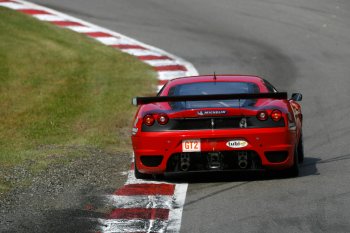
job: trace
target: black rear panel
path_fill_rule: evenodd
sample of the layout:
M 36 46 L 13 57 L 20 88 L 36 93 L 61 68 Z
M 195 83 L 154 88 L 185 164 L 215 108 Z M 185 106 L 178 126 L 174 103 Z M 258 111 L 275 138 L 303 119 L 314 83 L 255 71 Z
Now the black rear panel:
M 169 131 L 174 130 L 191 130 L 222 129 L 228 129 L 251 128 L 257 128 L 280 127 L 284 127 L 285 125 L 283 117 L 280 121 L 276 122 L 269 118 L 268 120 L 264 121 L 258 120 L 255 116 L 245 117 L 239 116 L 234 117 L 212 117 L 190 118 L 186 118 L 170 119 L 166 125 L 161 125 L 156 122 L 153 126 L 142 125 L 142 131 L 145 132 Z
M 242 170 L 249 170 L 262 169 L 262 163 L 260 158 L 255 151 L 222 151 L 220 152 L 201 152 L 181 153 L 173 154 L 168 161 L 167 166 L 167 172 L 199 171 L 212 170 L 221 171 L 237 169 Z M 187 156 L 188 160 L 187 163 L 187 167 L 183 167 L 182 162 L 184 156 Z M 241 162 L 244 156 L 245 164 L 240 164 L 240 160 Z M 213 161 L 213 155 L 215 155 L 215 161 Z

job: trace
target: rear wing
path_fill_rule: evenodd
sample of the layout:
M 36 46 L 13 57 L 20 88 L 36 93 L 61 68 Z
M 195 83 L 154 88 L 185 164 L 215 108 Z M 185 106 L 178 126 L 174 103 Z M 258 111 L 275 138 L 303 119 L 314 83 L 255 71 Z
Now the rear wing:
M 132 104 L 136 106 L 146 104 L 158 102 L 170 102 L 193 101 L 198 101 L 215 100 L 219 100 L 242 99 L 261 99 L 265 98 L 278 99 L 287 99 L 287 92 L 279 92 L 275 93 L 261 93 L 239 94 L 226 94 L 204 95 L 197 95 L 175 96 L 167 96 L 145 97 L 134 97 L 132 100 Z

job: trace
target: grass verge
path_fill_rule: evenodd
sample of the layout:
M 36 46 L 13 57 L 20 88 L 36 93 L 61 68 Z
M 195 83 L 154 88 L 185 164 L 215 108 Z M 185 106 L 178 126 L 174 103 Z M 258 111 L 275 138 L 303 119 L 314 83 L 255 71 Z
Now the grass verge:
M 11 188 L 10 181 L 6 180 L 1 172 L 7 171 L 29 159 L 34 170 L 44 168 L 53 161 L 63 161 L 67 158 L 83 156 L 83 150 L 75 149 L 79 147 L 93 147 L 111 152 L 131 150 L 129 136 L 132 118 L 135 110 L 130 104 L 132 96 L 151 93 L 156 82 L 156 74 L 150 67 L 142 63 L 135 58 L 100 44 L 84 36 L 35 19 L 17 12 L 0 7 L 0 184 L 0 193 Z

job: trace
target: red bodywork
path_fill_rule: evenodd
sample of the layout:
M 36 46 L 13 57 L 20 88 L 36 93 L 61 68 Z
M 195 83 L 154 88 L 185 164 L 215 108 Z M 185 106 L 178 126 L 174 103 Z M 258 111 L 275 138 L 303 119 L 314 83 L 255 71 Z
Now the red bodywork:
M 295 162 L 295 151 L 301 138 L 302 120 L 301 107 L 295 100 L 279 99 L 256 99 L 256 101 L 253 108 L 203 108 L 174 110 L 168 102 L 158 102 L 141 105 L 136 114 L 134 121 L 132 140 L 136 168 L 140 173 L 151 174 L 163 174 L 167 172 L 191 171 L 195 166 L 195 160 L 190 164 L 191 168 L 183 170 L 179 164 L 183 153 L 187 156 L 208 157 L 214 156 L 222 162 L 223 157 L 237 157 L 237 153 L 247 151 L 257 157 L 253 162 L 247 162 L 248 166 L 242 168 L 234 164 L 226 166 L 217 166 L 212 170 L 224 170 L 247 169 L 268 168 L 280 170 L 292 167 Z M 200 119 L 204 116 L 209 122 L 212 117 L 214 122 L 219 114 L 221 118 L 245 117 L 257 122 L 257 114 L 263 110 L 267 113 L 270 121 L 272 111 L 276 109 L 283 114 L 278 126 L 270 127 L 226 128 L 216 129 L 213 128 L 189 130 L 185 128 L 180 130 L 162 130 L 162 126 L 157 121 L 158 115 L 167 114 L 169 121 L 181 119 Z M 201 82 L 247 82 L 256 84 L 259 88 L 261 94 L 271 92 L 262 78 L 254 76 L 232 75 L 221 75 L 216 77 L 210 76 L 187 77 L 175 79 L 168 82 L 160 92 L 158 96 L 168 96 L 169 91 L 173 86 Z M 154 126 L 144 126 L 144 115 L 153 115 L 155 120 Z M 198 140 L 189 145 L 193 152 L 184 152 L 186 145 L 183 140 Z M 212 161 L 209 165 L 202 165 L 198 170 L 211 170 Z M 230 143 L 243 143 L 241 147 L 227 146 Z M 237 158 L 224 158 L 231 163 L 237 163 Z M 205 116 L 199 115 L 199 111 L 207 111 Z M 270 158 L 280 154 L 284 155 L 278 159 Z M 174 160 L 170 162 L 170 157 L 178 156 Z M 200 148 L 195 144 L 200 140 Z M 159 127 L 152 131 L 150 127 Z M 271 154 L 268 160 L 266 153 Z M 209 159 L 201 159 L 205 162 Z M 151 131 L 145 130 L 149 128 Z

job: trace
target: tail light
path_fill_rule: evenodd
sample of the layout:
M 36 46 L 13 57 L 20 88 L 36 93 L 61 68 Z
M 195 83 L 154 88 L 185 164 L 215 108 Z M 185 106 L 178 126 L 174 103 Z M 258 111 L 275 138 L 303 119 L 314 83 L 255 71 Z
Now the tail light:
M 268 113 L 265 111 L 260 111 L 257 113 L 257 117 L 260 121 L 264 121 L 268 119 Z
M 149 115 L 145 115 L 143 118 L 143 123 L 148 126 L 152 126 L 154 124 L 155 120 L 153 116 L 154 115 L 147 114 Z
M 169 119 L 169 117 L 165 114 L 159 114 L 157 118 L 158 123 L 162 125 L 164 125 L 168 123 Z
M 281 111 L 276 109 L 277 110 L 273 110 L 271 113 L 271 116 L 272 120 L 276 122 L 280 120 L 282 117 L 282 113 Z

